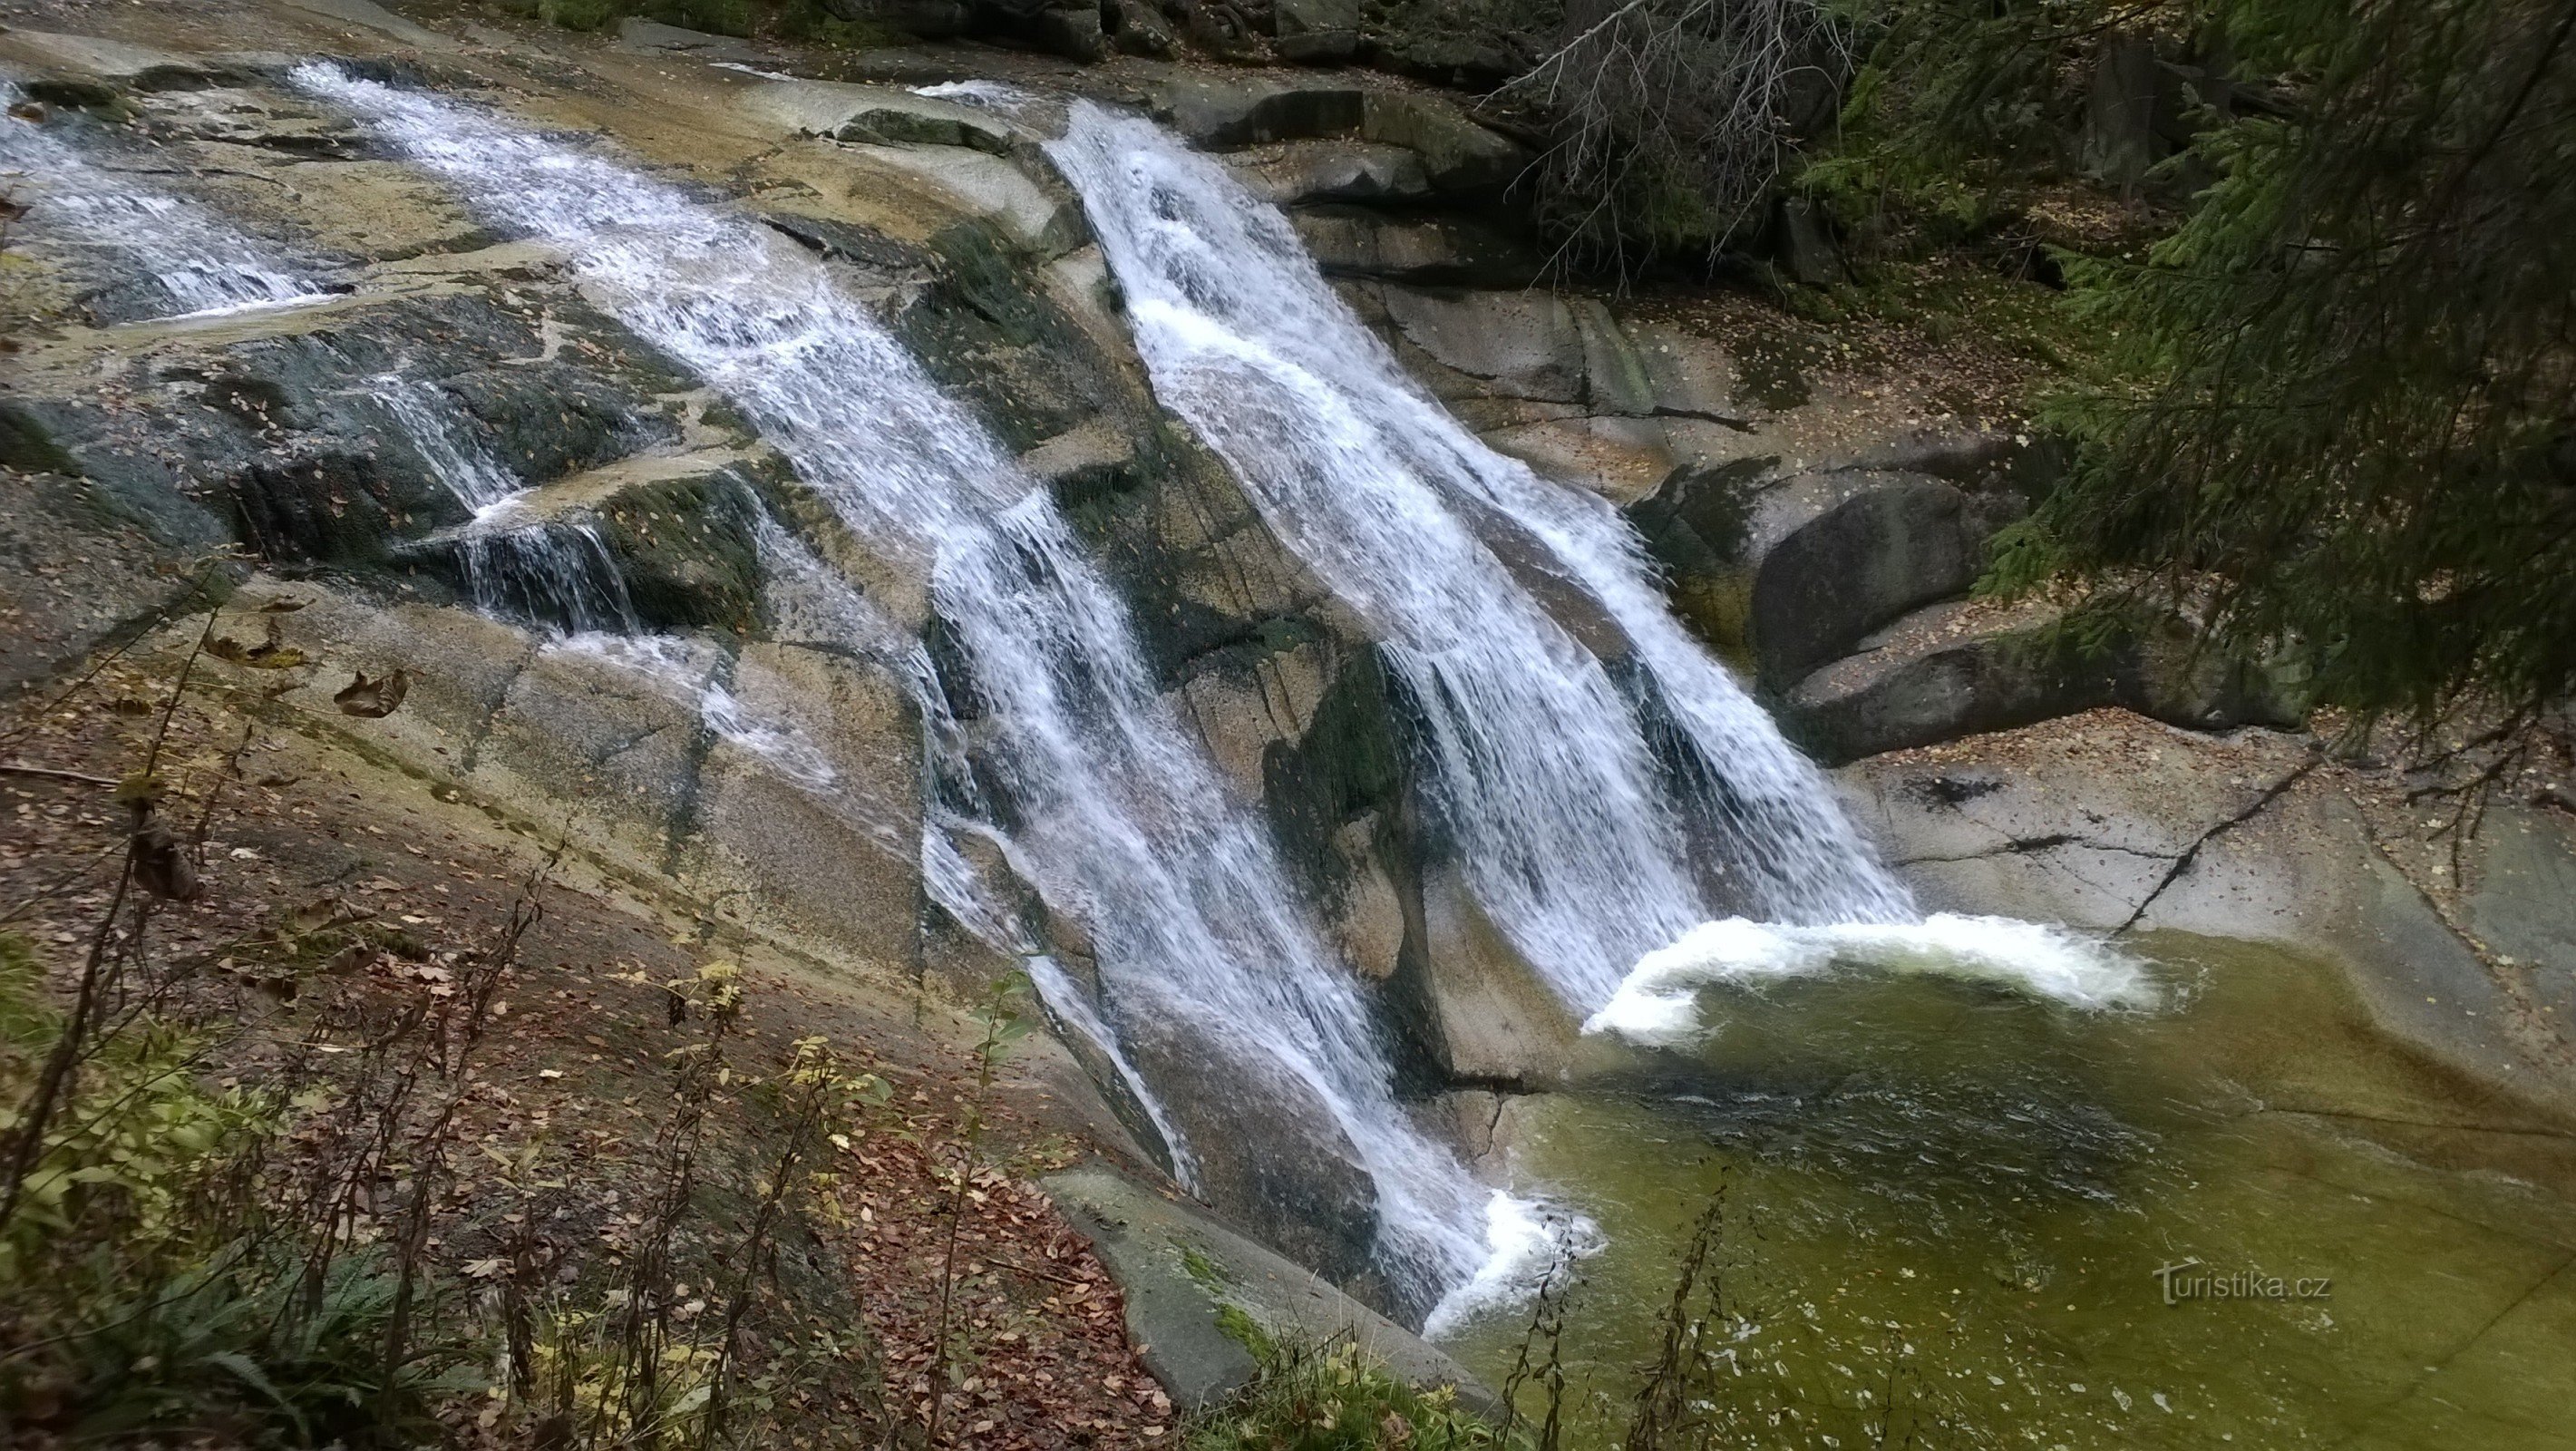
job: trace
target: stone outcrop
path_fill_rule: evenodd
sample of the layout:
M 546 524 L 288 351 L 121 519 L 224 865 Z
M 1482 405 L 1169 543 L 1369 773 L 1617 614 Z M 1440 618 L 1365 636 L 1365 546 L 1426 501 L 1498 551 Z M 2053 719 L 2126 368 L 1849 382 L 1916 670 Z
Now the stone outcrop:
M 1086 1167 L 1052 1175 L 1041 1184 L 1120 1282 L 1131 1337 L 1142 1347 L 1149 1366 L 1185 1411 L 1209 1410 L 1252 1379 L 1258 1366 L 1245 1332 L 1286 1348 L 1346 1341 L 1412 1385 L 1454 1387 L 1465 1405 L 1490 1415 L 1500 1408 L 1497 1399 L 1449 1356 L 1286 1260 L 1180 1204 L 1105 1168 Z
M 1220 76 L 1177 72 L 1146 87 L 1152 113 L 1199 148 L 1225 154 L 1255 189 L 1285 207 L 1302 240 L 1328 275 L 1455 285 L 1526 286 L 1540 267 L 1509 189 L 1532 160 L 1521 144 L 1481 125 L 1447 97 L 1342 81 Z
M 2467 1083 L 2500 1123 L 2538 1128 L 2576 1116 L 2576 955 L 2563 927 L 2569 864 L 2576 859 L 2576 835 L 2563 814 L 2503 804 L 2464 850 L 2456 883 L 2446 858 L 2410 863 L 2398 852 L 2420 842 L 2418 811 L 2379 820 L 2366 778 L 2343 775 L 2305 739 L 2253 729 L 2217 737 L 2110 710 L 2031 729 L 1864 761 L 1840 773 L 1854 814 L 1929 909 L 2001 913 L 2101 932 L 2173 932 L 2265 942 L 2336 961 L 2369 1027 Z

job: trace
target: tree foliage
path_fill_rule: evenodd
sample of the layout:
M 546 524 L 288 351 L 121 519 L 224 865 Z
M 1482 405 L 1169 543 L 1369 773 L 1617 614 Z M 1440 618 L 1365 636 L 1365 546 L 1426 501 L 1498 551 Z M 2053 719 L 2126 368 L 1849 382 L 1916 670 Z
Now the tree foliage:
M 1996 157 L 2033 144 L 2081 71 L 2084 45 L 2150 24 L 2228 62 L 2229 88 L 2195 96 L 2189 162 L 2215 178 L 2144 258 L 2072 261 L 2070 302 L 2103 347 L 2107 369 L 2055 398 L 2048 412 L 2081 446 L 2074 476 L 2007 542 L 1995 580 L 2009 587 L 2067 573 L 2102 586 L 2099 601 L 2182 600 L 2203 614 L 2224 646 L 2294 653 L 2312 665 L 2320 700 L 2429 721 L 2471 696 L 2525 714 L 2564 699 L 2576 682 L 2576 48 L 2576 7 L 2559 0 L 2221 0 L 2146 8 L 2091 0 L 1927 0 L 1900 8 L 1878 55 L 1879 87 L 1903 122 L 1959 153 Z

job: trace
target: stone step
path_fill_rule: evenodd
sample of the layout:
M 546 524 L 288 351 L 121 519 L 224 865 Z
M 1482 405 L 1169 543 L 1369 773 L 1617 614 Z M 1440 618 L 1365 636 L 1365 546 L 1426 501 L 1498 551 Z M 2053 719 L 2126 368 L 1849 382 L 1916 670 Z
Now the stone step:
M 2114 704 L 2172 724 L 2207 730 L 2254 724 L 2294 728 L 2300 718 L 2296 689 L 2256 667 L 2199 647 L 2193 629 L 2178 617 L 2117 636 L 2097 649 L 2082 648 L 2059 626 L 2062 611 L 2045 601 L 1996 602 L 1949 599 L 1912 612 L 1862 639 L 1858 651 L 1809 673 L 1779 700 L 1784 727 L 1810 751 L 1831 764 L 2028 724 Z

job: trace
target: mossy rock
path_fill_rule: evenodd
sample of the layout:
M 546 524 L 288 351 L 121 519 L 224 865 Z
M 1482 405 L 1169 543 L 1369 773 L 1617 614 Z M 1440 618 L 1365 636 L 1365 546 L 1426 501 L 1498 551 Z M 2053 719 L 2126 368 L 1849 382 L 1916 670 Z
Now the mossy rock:
M 1373 813 L 1388 821 L 1400 815 L 1409 775 L 1409 733 L 1399 715 L 1395 682 L 1375 650 L 1360 653 L 1336 675 L 1300 740 L 1272 742 L 1263 756 L 1263 794 L 1266 811 L 1284 854 L 1320 900 L 1338 900 L 1343 888 L 1341 859 L 1334 840 L 1346 822 Z
M 603 464 L 678 437 L 678 425 L 659 411 L 639 406 L 638 390 L 584 369 L 554 363 L 481 369 L 449 376 L 440 384 L 480 426 L 491 454 L 525 482 L 540 483 Z
M 468 514 L 454 495 L 425 474 L 388 466 L 389 454 L 331 450 L 275 461 L 257 461 L 227 478 L 226 489 L 239 539 L 264 557 L 278 562 L 368 567 L 387 564 L 396 543 L 434 528 L 463 522 Z
M 756 504 L 747 480 L 728 469 L 706 475 L 656 481 L 622 490 L 599 509 L 600 536 L 623 576 L 638 621 L 650 628 L 717 628 L 748 635 L 758 629 L 762 571 L 753 529 Z
M 1108 381 L 1118 374 L 1085 334 L 1030 280 L 1036 264 L 987 223 L 970 221 L 942 230 L 929 244 L 938 264 L 936 281 L 919 291 L 895 323 L 899 336 L 938 382 L 969 397 L 1013 451 L 1022 452 L 1122 406 Z

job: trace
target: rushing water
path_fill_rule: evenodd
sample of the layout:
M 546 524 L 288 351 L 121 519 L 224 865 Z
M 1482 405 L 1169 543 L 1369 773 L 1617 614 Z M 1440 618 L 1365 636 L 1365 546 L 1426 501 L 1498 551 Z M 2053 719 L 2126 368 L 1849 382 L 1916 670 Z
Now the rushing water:
M 383 406 L 434 476 L 473 514 L 467 524 L 436 539 L 458 557 L 470 601 L 484 612 L 527 619 L 573 631 L 614 631 L 631 634 L 639 629 L 624 579 L 594 525 L 586 520 L 529 521 L 521 517 L 528 486 L 460 428 L 451 402 L 434 382 L 384 375 L 368 380 L 370 395 Z
M 2565 1448 L 2576 1394 L 2576 1212 L 2561 1195 L 2576 1179 L 2566 1137 L 2429 1070 L 2377 1034 L 2332 967 L 2254 945 L 2166 937 L 2151 944 L 2184 1001 L 2165 1013 L 2091 1013 L 1930 977 L 1742 979 L 1702 990 L 1726 1001 L 1683 1072 L 1668 1058 L 1653 1085 L 1514 1099 L 1496 1133 L 1515 1174 L 1561 1185 L 1561 1201 L 1598 1219 L 1608 1247 L 1570 1270 L 1564 1334 L 1570 1448 L 1604 1448 L 1624 1434 L 1693 1225 L 1720 1191 L 1724 1218 L 1708 1261 L 1722 1304 L 1694 1301 L 1710 1363 L 1692 1393 L 1713 1446 L 1773 1448 L 1889 1446 L 2124 1448 Z M 1476 1316 L 1449 1347 L 1498 1382 L 1521 1351 L 1528 1315 Z
M 1090 931 L 1104 989 L 1096 1019 L 1113 1032 L 1140 1013 L 1185 1023 L 1224 1051 L 1266 1053 L 1322 1102 L 1374 1178 L 1381 1210 L 1377 1259 L 1404 1297 L 1423 1305 L 1467 1281 L 1488 1258 L 1486 1201 L 1451 1154 L 1413 1129 L 1391 1096 L 1391 1070 L 1347 969 L 1331 955 L 1291 890 L 1264 831 L 1160 701 L 1120 600 L 1079 548 L 1053 503 L 974 417 L 943 395 L 870 313 L 835 287 L 825 267 L 737 215 L 694 202 L 670 186 L 457 104 L 308 65 L 297 76 L 306 89 L 347 108 L 405 154 L 446 176 L 488 217 L 562 246 L 589 292 L 627 325 L 729 397 L 863 540 L 928 575 L 937 610 L 959 640 L 973 678 L 949 683 L 972 697 L 987 733 L 979 761 L 1006 794 L 1014 856 L 1050 903 Z
M 64 245 L 102 252 L 145 275 L 158 295 L 147 309 L 154 315 L 185 315 L 314 301 L 325 295 L 281 256 L 247 238 L 192 203 L 141 183 L 133 174 L 100 166 L 29 118 L 0 114 L 0 174 L 0 188 L 27 213 L 19 225 L 35 236 Z M 0 86 L 0 103 L 13 108 L 19 100 L 16 88 Z
M 1332 291 L 1280 212 L 1156 126 L 1085 101 L 1049 153 L 1079 192 L 1120 285 L 1156 391 L 1236 470 L 1276 534 L 1371 623 L 1426 726 L 1438 806 L 1458 841 L 1471 886 L 1523 954 L 1582 1012 L 1604 1005 L 1639 958 L 1727 909 L 1787 924 L 1911 922 L 1912 904 L 1840 815 L 1822 779 L 1670 614 L 1632 532 L 1598 496 L 1550 481 L 1485 446 L 1423 389 Z M 1728 879 L 1708 885 L 1692 863 L 1693 836 L 1718 839 Z M 1665 770 L 1653 743 L 1663 734 L 1687 749 L 1683 770 Z M 1585 640 L 1559 615 L 1586 615 Z M 1571 601 L 1551 614 L 1541 596 Z

